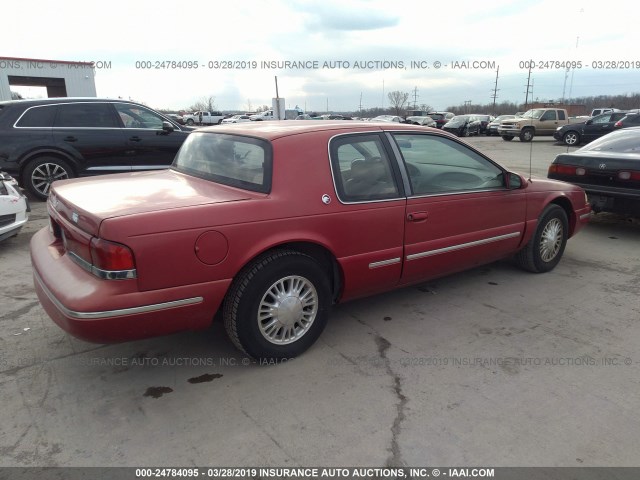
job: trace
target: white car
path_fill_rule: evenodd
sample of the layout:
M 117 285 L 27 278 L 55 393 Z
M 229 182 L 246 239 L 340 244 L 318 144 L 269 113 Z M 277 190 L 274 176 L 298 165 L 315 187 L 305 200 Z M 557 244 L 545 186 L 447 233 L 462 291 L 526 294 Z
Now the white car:
M 244 115 L 238 114 L 222 120 L 222 124 L 235 123 L 247 122 L 251 121 L 248 115 Z
M 402 123 L 402 118 L 398 116 L 390 115 L 380 115 L 371 119 L 371 121 L 375 121 L 390 122 Z
M 0 172 L 0 241 L 11 237 L 17 235 L 28 219 L 28 213 L 30 210 L 28 200 L 21 192 L 16 181 L 10 176 L 4 172 Z

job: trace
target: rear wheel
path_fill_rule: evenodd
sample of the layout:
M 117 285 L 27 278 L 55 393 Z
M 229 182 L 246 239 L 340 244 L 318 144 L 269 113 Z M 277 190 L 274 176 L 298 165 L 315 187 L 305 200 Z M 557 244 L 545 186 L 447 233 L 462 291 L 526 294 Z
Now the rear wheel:
M 193 126 L 195 122 L 194 121 L 193 119 L 187 119 L 186 124 L 189 126 Z
M 551 204 L 545 208 L 538 221 L 538 224 L 533 236 L 528 243 L 521 251 L 517 253 L 515 259 L 517 264 L 522 268 L 531 272 L 536 273 L 548 272 L 554 268 L 559 263 L 565 248 L 568 236 L 568 222 L 566 213 L 559 205 Z
M 293 250 L 276 250 L 262 255 L 246 267 L 235 279 L 225 299 L 223 311 L 225 327 L 230 338 L 237 347 L 253 358 L 264 359 L 274 359 L 291 358 L 299 355 L 309 348 L 317 339 L 326 325 L 331 301 L 330 289 L 328 277 L 322 268 L 312 257 Z
M 505 141 L 512 141 L 514 137 L 513 136 L 503 135 L 502 138 Z
M 25 188 L 38 199 L 42 200 L 46 200 L 49 194 L 52 183 L 57 180 L 61 180 L 76 177 L 69 164 L 63 160 L 55 157 L 37 157 L 28 163 L 22 175 L 22 181 Z
M 579 144 L 580 142 L 580 136 L 578 132 L 572 131 L 568 131 L 570 132 L 565 133 L 563 137 L 563 141 L 566 145 L 570 146 L 574 146 Z

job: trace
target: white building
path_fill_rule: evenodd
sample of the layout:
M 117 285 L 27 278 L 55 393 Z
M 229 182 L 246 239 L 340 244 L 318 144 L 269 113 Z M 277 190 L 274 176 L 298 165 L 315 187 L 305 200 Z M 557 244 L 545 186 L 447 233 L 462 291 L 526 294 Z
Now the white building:
M 11 100 L 11 86 L 31 86 L 46 87 L 48 97 L 96 97 L 95 76 L 95 71 L 93 63 L 7 57 L 0 57 L 0 101 Z

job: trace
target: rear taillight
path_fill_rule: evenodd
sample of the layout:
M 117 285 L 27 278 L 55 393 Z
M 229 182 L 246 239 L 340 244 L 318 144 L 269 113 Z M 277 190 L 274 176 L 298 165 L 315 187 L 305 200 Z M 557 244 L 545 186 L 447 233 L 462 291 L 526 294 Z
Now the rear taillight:
M 636 171 L 622 171 L 618 172 L 618 178 L 621 180 L 625 180 L 640 181 L 640 172 Z
M 568 175 L 573 176 L 578 175 L 583 175 L 586 173 L 583 168 L 570 165 L 551 164 L 548 170 L 548 174 Z M 578 168 L 584 172 L 579 174 L 577 172 Z
M 94 237 L 91 240 L 90 248 L 92 263 L 94 267 L 100 270 L 108 272 L 114 272 L 135 271 L 135 265 L 133 253 L 127 246 L 117 243 L 108 241 Z

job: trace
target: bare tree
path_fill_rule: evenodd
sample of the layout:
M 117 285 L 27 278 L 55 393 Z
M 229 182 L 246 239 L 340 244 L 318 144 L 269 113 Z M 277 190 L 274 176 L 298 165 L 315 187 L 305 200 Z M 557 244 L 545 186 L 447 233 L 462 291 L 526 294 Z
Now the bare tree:
M 422 111 L 426 112 L 430 112 L 434 111 L 434 109 L 431 105 L 425 104 L 421 104 L 420 107 Z
M 214 96 L 203 96 L 196 102 L 189 107 L 189 111 L 204 111 L 211 112 L 216 111 L 215 98 Z
M 256 108 L 256 112 L 261 112 L 270 110 L 270 107 L 267 105 L 263 105 L 261 106 Z
M 249 98 L 247 101 L 246 107 L 246 111 L 248 112 L 252 112 L 252 104 Z
M 14 100 L 19 100 L 23 99 L 22 95 L 21 94 L 17 92 L 11 91 L 11 99 Z
M 405 92 L 397 91 L 393 91 L 388 93 L 388 98 L 391 106 L 395 111 L 396 115 L 400 116 L 402 113 L 407 102 L 409 97 L 409 93 Z

